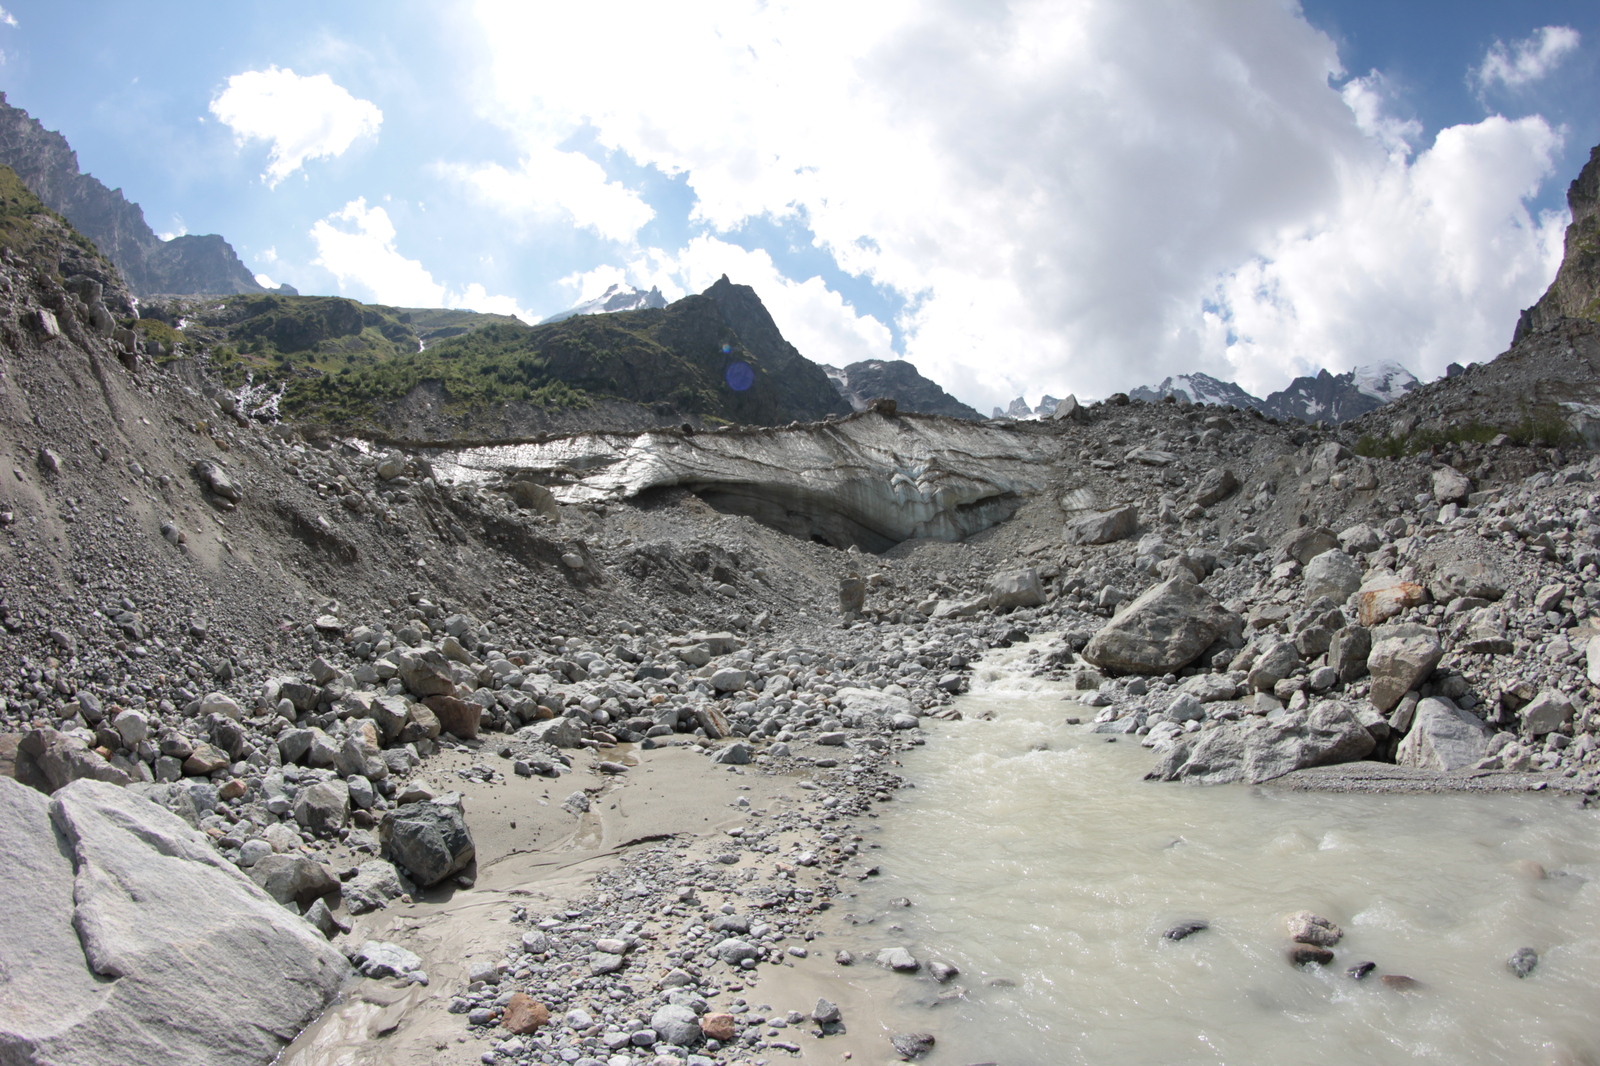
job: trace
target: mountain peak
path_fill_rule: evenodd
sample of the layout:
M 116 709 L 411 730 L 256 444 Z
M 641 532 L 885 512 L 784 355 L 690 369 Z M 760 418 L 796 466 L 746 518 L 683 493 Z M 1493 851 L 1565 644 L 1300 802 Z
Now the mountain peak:
M 539 324 L 547 324 L 562 321 L 579 315 L 609 313 L 654 308 L 663 308 L 667 306 L 667 302 L 656 286 L 646 292 L 635 287 L 624 288 L 619 284 L 612 284 L 599 296 L 541 320 Z
M 114 263 L 135 295 L 143 297 L 162 293 L 207 294 L 257 293 L 264 290 L 226 241 L 218 235 L 186 235 L 163 242 L 146 223 L 141 208 L 90 175 L 81 173 L 76 153 L 61 134 L 47 130 L 24 110 L 10 105 L 0 91 L 0 164 L 7 165 L 46 206 L 62 215 Z

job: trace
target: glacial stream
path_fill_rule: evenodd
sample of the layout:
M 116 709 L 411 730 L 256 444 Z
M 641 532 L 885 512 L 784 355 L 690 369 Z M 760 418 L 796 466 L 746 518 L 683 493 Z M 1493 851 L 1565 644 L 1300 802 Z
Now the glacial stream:
M 865 943 L 909 946 L 920 959 L 946 959 L 962 971 L 948 986 L 885 974 L 870 981 L 897 1024 L 934 1031 L 939 1042 L 928 1063 L 1098 1064 L 1600 1063 L 1600 813 L 1548 795 L 1332 795 L 1240 786 L 1206 788 L 1141 781 L 1154 756 L 1131 736 L 1112 742 L 1062 720 L 1094 713 L 1063 701 L 1063 686 L 1019 676 L 1022 647 L 990 654 L 960 702 L 966 721 L 930 724 L 928 744 L 905 758 L 904 774 L 916 784 L 879 809 L 881 877 L 866 882 L 852 908 L 878 917 L 853 931 Z M 1287 960 L 1286 914 L 1309 909 L 1344 928 L 1333 966 L 1296 969 Z M 1523 946 L 1538 951 L 1538 969 L 1519 980 L 1505 960 Z M 1186 918 L 1211 926 L 1177 943 L 1161 933 Z M 1415 989 L 1401 992 L 1380 980 L 1384 974 L 1414 978 Z M 1364 960 L 1378 965 L 1363 981 L 1348 977 L 1345 969 Z

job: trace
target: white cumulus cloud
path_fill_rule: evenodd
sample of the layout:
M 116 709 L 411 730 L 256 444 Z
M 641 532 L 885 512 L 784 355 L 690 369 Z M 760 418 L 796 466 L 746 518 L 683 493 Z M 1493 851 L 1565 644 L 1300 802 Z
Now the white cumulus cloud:
M 446 173 L 467 184 L 483 201 L 510 216 L 528 218 L 564 213 L 577 227 L 586 228 L 607 239 L 628 243 L 656 214 L 637 193 L 619 182 L 609 180 L 602 166 L 580 153 L 533 145 L 515 170 L 496 164 L 473 166 L 452 165 L 444 168 Z
M 998 0 L 988 3 L 709 0 L 689 19 L 671 5 L 619 2 L 601 35 L 582 6 L 476 0 L 489 54 L 483 107 L 522 145 L 554 147 L 581 130 L 603 149 L 684 179 L 696 198 L 692 216 L 714 234 L 699 248 L 663 249 L 682 269 L 712 251 L 742 268 L 766 301 L 808 321 L 818 352 L 877 350 L 872 326 L 825 286 L 760 275 L 762 264 L 713 247 L 714 236 L 760 218 L 801 220 L 842 269 L 903 296 L 904 353 L 926 374 L 981 410 L 1024 394 L 1098 396 L 1188 370 L 1238 376 L 1255 389 L 1280 388 L 1297 369 L 1397 359 L 1421 375 L 1437 374 L 1450 359 L 1485 359 L 1505 347 L 1517 314 L 1548 283 L 1559 217 L 1529 219 L 1524 202 L 1548 177 L 1559 137 L 1539 118 L 1453 127 L 1427 145 L 1420 125 L 1392 114 L 1381 76 L 1348 81 L 1334 43 L 1282 0 Z M 1560 59 L 1564 37 L 1542 35 L 1526 70 Z M 534 38 L 564 42 L 528 63 L 525 43 Z
M 436 281 L 419 260 L 406 258 L 395 246 L 397 232 L 385 208 L 368 205 L 365 198 L 358 198 L 314 225 L 309 233 L 319 252 L 313 264 L 332 272 L 342 293 L 379 303 L 402 306 L 459 308 L 515 315 L 527 322 L 537 320 L 511 297 L 490 295 L 481 284 L 473 283 L 459 293 Z
M 1497 83 L 1514 89 L 1542 78 L 1560 64 L 1566 56 L 1577 49 L 1580 43 L 1580 34 L 1574 28 L 1563 26 L 1544 26 L 1526 39 L 1514 42 L 1509 48 L 1502 41 L 1496 41 L 1489 49 L 1483 62 L 1473 74 L 1480 87 L 1487 88 Z
M 268 166 L 263 178 L 273 187 L 309 160 L 341 156 L 361 136 L 376 136 L 382 122 L 382 111 L 372 102 L 356 97 L 324 74 L 300 77 L 292 69 L 272 67 L 265 70 L 243 72 L 230 77 L 224 90 L 210 103 L 210 112 L 231 129 L 240 144 L 257 139 L 270 141 Z

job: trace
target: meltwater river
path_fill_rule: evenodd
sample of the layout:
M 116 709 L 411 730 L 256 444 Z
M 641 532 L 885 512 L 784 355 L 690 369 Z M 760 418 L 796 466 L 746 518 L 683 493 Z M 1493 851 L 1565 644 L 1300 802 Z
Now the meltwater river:
M 1155 758 L 1131 736 L 1113 742 L 1062 721 L 1085 711 L 1063 701 L 1064 687 L 1020 676 L 1023 647 L 993 653 L 975 673 L 961 723 L 930 723 L 927 746 L 906 757 L 904 773 L 916 784 L 879 810 L 882 876 L 868 882 L 854 907 L 879 916 L 860 936 L 955 963 L 963 973 L 947 986 L 886 975 L 872 982 L 899 1024 L 926 1028 L 939 1036 L 929 1063 L 1106 1064 L 1594 1063 L 1600 1066 L 1600 813 L 1545 795 L 1332 795 L 1243 786 L 1195 787 L 1140 780 Z M 1284 915 L 1311 909 L 1345 930 L 1331 967 L 1298 969 L 1287 963 Z M 1523 946 L 1539 952 L 1538 968 L 1519 980 L 1505 960 Z M 1211 927 L 1176 943 L 1161 932 L 1184 919 L 1204 919 Z M 1382 974 L 1409 976 L 1420 985 L 1404 993 L 1382 983 Z M 1378 964 L 1364 981 L 1346 977 L 1346 968 L 1364 960 Z M 953 985 L 968 991 L 933 1005 Z M 889 905 L 896 896 L 912 900 L 909 910 Z

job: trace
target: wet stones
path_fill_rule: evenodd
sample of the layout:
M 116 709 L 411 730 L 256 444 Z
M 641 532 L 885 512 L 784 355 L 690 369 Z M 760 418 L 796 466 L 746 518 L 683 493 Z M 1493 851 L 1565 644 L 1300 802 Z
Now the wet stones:
M 412 803 L 386 813 L 379 827 L 380 844 L 395 861 L 405 868 L 421 887 L 430 887 L 465 869 L 475 856 L 473 840 L 459 808 L 436 803 Z
M 1287 954 L 1288 961 L 1293 965 L 1299 967 L 1314 965 L 1325 966 L 1331 964 L 1334 960 L 1334 953 L 1326 948 L 1307 944 L 1294 944 L 1288 949 Z
M 1515 976 L 1520 979 L 1526 978 L 1532 974 L 1538 965 L 1539 959 L 1538 953 L 1532 947 L 1522 947 L 1507 959 L 1506 965 L 1508 970 Z
M 1276 719 L 1249 723 L 1236 723 L 1176 737 L 1146 779 L 1213 784 L 1246 781 L 1260 783 L 1303 768 L 1353 761 L 1368 756 L 1377 744 L 1371 733 L 1343 703 L 1324 701 L 1306 710 L 1289 712 Z
M 842 1019 L 842 1013 L 838 1005 L 824 998 L 819 998 L 811 1016 L 814 1021 L 821 1025 L 830 1025 L 839 1023 Z
M 878 965 L 896 972 L 907 973 L 915 973 L 921 969 L 921 964 L 905 947 L 895 947 L 881 950 L 875 958 Z
M 918 1058 L 932 1051 L 936 1043 L 935 1037 L 930 1032 L 898 1034 L 891 1037 L 891 1044 L 903 1060 L 910 1061 Z
M 1335 946 L 1342 938 L 1342 931 L 1339 926 L 1327 919 L 1308 911 L 1300 911 L 1286 917 L 1286 923 L 1291 940 L 1296 943 L 1326 948 Z
M 351 961 L 363 975 L 371 978 L 402 977 L 421 971 L 421 958 L 414 953 L 391 942 L 367 940 L 351 957 Z
M 1209 929 L 1209 923 L 1204 920 L 1193 919 L 1180 922 L 1166 929 L 1162 934 L 1163 939 L 1176 942 L 1181 941 L 1199 932 Z

